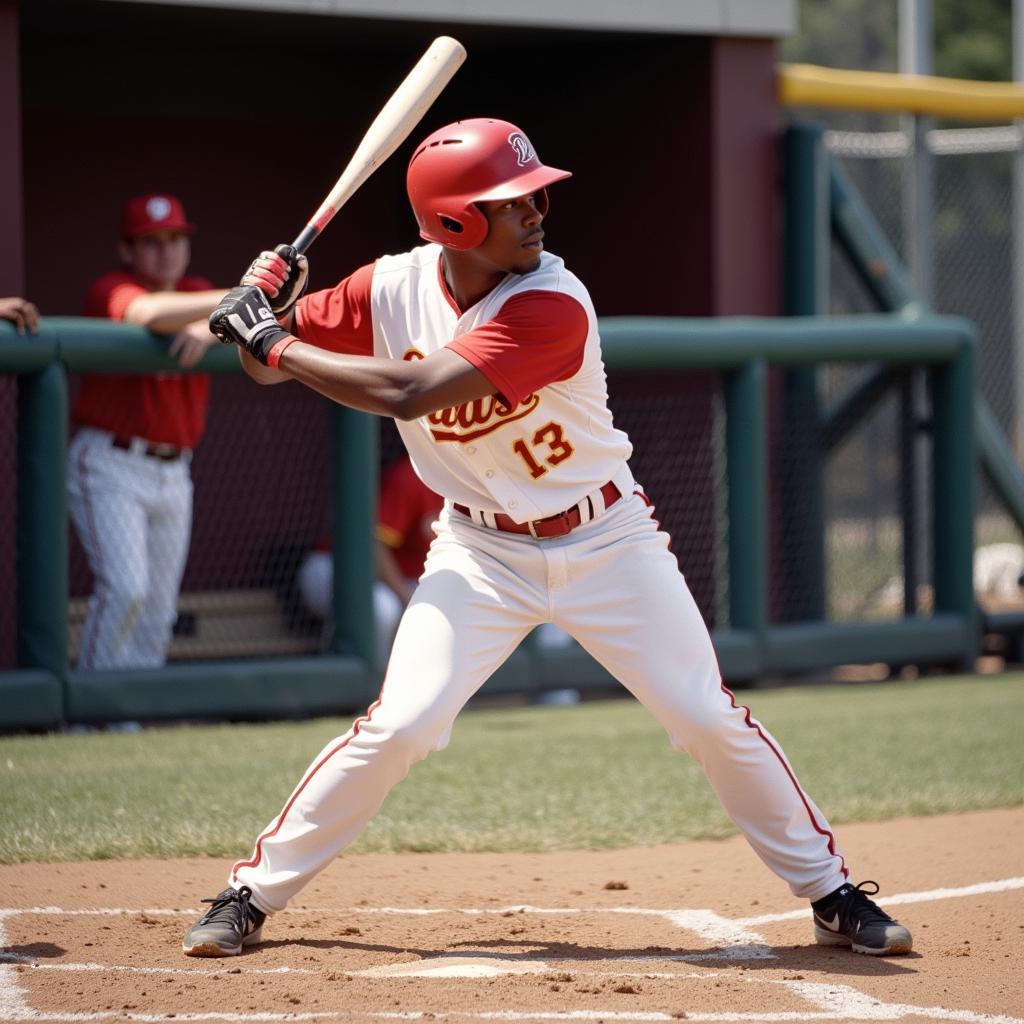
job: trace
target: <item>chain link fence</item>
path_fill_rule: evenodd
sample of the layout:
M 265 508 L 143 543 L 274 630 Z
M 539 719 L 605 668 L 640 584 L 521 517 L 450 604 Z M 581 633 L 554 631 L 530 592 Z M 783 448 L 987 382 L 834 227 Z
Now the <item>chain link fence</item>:
M 194 491 L 191 539 L 177 607 L 178 613 L 167 655 L 168 661 L 285 656 L 315 653 L 321 645 L 320 623 L 302 607 L 294 581 L 301 556 L 315 545 L 328 526 L 328 401 L 293 383 L 262 390 L 238 375 L 214 376 L 207 427 L 190 465 Z M 70 556 L 69 655 L 72 666 L 79 660 L 81 637 L 95 583 L 77 530 L 70 526 Z M 95 526 L 118 534 L 126 525 L 108 520 Z M 72 376 L 70 386 L 73 395 L 78 381 Z
M 1014 310 L 1013 164 L 1023 139 L 1017 126 L 934 129 L 926 135 L 933 160 L 933 306 L 938 313 L 961 315 L 973 321 L 978 328 L 977 379 L 979 391 L 1011 440 L 1021 421 L 1022 373 Z M 901 438 L 899 401 L 894 394 L 867 419 L 829 463 L 826 475 L 829 611 L 835 618 L 900 615 L 904 604 L 902 532 L 899 522 L 902 466 L 899 457 Z M 912 154 L 908 134 L 890 127 L 895 118 L 874 118 L 878 130 L 832 128 L 825 133 L 826 145 L 855 186 L 897 252 L 908 262 L 904 180 Z M 1024 538 L 980 474 L 977 481 L 976 588 L 982 606 L 990 610 L 1024 607 L 1018 579 L 1024 566 Z M 876 309 L 844 258 L 833 248 L 830 282 L 832 314 L 871 312 Z M 825 402 L 841 393 L 854 377 L 840 368 L 825 368 L 821 384 Z M 930 598 L 931 568 L 925 560 L 920 577 L 919 605 L 926 612 Z M 924 521 L 921 540 L 926 541 L 931 525 Z M 833 119 L 838 125 L 851 116 L 837 113 Z
M 617 426 L 626 431 L 635 447 L 630 465 L 635 478 L 654 505 L 656 519 L 671 538 L 672 550 L 700 610 L 710 628 L 728 626 L 728 563 L 724 439 L 720 374 L 713 372 L 609 373 L 610 404 Z

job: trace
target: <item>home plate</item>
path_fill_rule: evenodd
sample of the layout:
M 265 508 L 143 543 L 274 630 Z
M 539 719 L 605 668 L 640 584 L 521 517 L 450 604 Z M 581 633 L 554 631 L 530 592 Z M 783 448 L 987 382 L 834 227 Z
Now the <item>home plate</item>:
M 350 973 L 357 976 L 371 977 L 481 978 L 515 974 L 527 974 L 544 973 L 551 969 L 550 964 L 541 960 L 529 960 L 488 957 L 472 957 L 444 956 L 422 961 L 386 965 Z

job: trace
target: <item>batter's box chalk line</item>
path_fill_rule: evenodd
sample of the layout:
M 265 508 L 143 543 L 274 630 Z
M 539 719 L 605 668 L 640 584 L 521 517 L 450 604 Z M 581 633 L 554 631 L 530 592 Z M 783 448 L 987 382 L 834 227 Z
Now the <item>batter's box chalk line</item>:
M 511 913 L 554 915 L 625 914 L 658 916 L 676 926 L 726 948 L 693 956 L 629 957 L 613 958 L 617 964 L 703 959 L 734 960 L 775 957 L 755 928 L 761 925 L 806 917 L 807 909 L 740 919 L 725 918 L 710 910 L 673 910 L 629 907 L 549 908 L 518 905 L 498 908 L 297 908 L 293 913 L 382 914 L 417 916 L 428 914 L 507 915 Z M 0 1021 L 81 1022 L 112 1020 L 166 1023 L 169 1013 L 99 1012 L 52 1012 L 37 1010 L 28 1003 L 16 965 L 36 970 L 212 976 L 217 969 L 133 967 L 92 963 L 44 964 L 24 955 L 7 952 L 6 918 L 27 915 L 99 916 L 192 916 L 196 910 L 105 908 L 74 910 L 52 907 L 0 908 Z M 686 1020 L 714 1022 L 889 1021 L 911 1017 L 976 1024 L 1024 1024 L 1022 1018 L 941 1007 L 927 1007 L 885 1002 L 847 985 L 742 977 L 744 983 L 780 985 L 812 1006 L 808 1010 L 753 1013 L 687 1012 Z M 403 1020 L 502 1021 L 596 1021 L 621 1022 L 674 1021 L 680 1018 L 659 1012 L 586 1010 L 537 1012 L 497 1011 L 432 1013 L 424 1012 L 210 1013 L 174 1012 L 174 1021 L 224 1021 L 233 1024 L 316 1021 Z M 439 956 L 428 961 L 350 972 L 356 976 L 400 978 L 475 978 L 499 974 L 547 972 L 566 960 L 532 960 L 522 956 L 478 952 Z M 1024 888 L 1024 876 L 972 885 L 893 895 L 878 901 L 884 905 L 899 905 L 990 894 Z M 713 978 L 725 972 L 583 971 L 573 959 L 573 972 L 582 975 L 612 974 L 654 978 Z M 244 968 L 246 974 L 319 974 L 306 968 Z

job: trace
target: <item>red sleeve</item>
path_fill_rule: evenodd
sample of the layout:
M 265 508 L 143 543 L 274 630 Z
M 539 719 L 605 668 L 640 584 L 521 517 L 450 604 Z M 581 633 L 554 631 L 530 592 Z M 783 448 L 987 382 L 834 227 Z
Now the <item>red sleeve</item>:
M 589 326 L 586 311 L 577 299 L 560 293 L 538 290 L 518 293 L 506 302 L 493 319 L 451 342 L 447 347 L 457 352 L 485 375 L 511 407 L 545 385 L 571 377 L 581 367 Z
M 147 293 L 147 289 L 135 280 L 130 274 L 123 272 L 113 272 L 100 278 L 92 284 L 88 293 L 85 306 L 85 315 L 122 321 L 126 311 L 131 302 L 140 295 Z M 213 289 L 213 285 L 205 278 L 197 276 L 188 276 L 180 281 L 176 290 L 182 292 L 199 291 Z
M 85 316 L 107 318 L 119 321 L 123 320 L 126 309 L 135 298 L 146 293 L 146 289 L 127 274 L 120 272 L 108 274 L 94 282 L 88 292 L 85 307 Z
M 179 283 L 176 290 L 180 292 L 184 292 L 214 290 L 218 287 L 204 277 L 196 276 L 188 276 L 183 278 Z
M 348 354 L 373 355 L 373 337 L 370 304 L 370 289 L 374 265 L 370 264 L 359 269 L 332 288 L 312 293 L 300 299 L 296 306 L 295 333 L 303 340 L 327 350 Z

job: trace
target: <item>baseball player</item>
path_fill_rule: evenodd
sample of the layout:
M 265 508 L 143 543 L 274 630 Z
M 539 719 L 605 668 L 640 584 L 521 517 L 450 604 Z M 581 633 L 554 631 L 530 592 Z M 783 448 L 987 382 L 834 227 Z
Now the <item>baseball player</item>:
M 96 583 L 80 642 L 78 666 L 89 670 L 162 666 L 176 616 L 176 604 L 190 537 L 192 509 L 191 454 L 203 431 L 210 384 L 206 374 L 159 373 L 154 375 L 100 374 L 84 376 L 71 416 L 78 428 L 68 452 L 69 509 Z M 148 194 L 129 200 L 122 213 L 119 250 L 123 268 L 95 280 L 88 293 L 85 315 L 137 324 L 159 333 L 174 335 L 168 350 L 184 368 L 194 366 L 214 340 L 206 320 L 225 292 L 201 277 L 187 275 L 192 227 L 178 198 L 165 194 Z
M 358 835 L 412 764 L 446 745 L 457 712 L 534 627 L 550 621 L 568 632 L 655 714 L 673 744 L 701 764 L 725 808 L 764 862 L 812 907 L 816 940 L 872 954 L 907 953 L 912 935 L 867 898 L 875 883 L 852 884 L 834 835 L 769 732 L 724 688 L 708 633 L 650 504 L 629 470 L 630 440 L 611 422 L 595 311 L 585 287 L 544 244 L 549 186 L 571 175 L 541 163 L 523 131 L 501 120 L 473 119 L 441 128 L 415 149 L 407 173 L 407 190 L 425 245 L 363 267 L 334 287 L 295 301 L 308 272 L 304 260 L 264 252 L 210 317 L 213 332 L 239 345 L 247 372 L 263 384 L 294 379 L 348 407 L 395 418 L 418 475 L 445 500 L 423 574 L 400 623 L 380 694 L 364 715 L 316 756 L 285 805 L 257 839 L 252 853 L 231 867 L 227 886 L 185 935 L 183 949 L 192 956 L 226 956 L 261 940 L 262 926 Z

